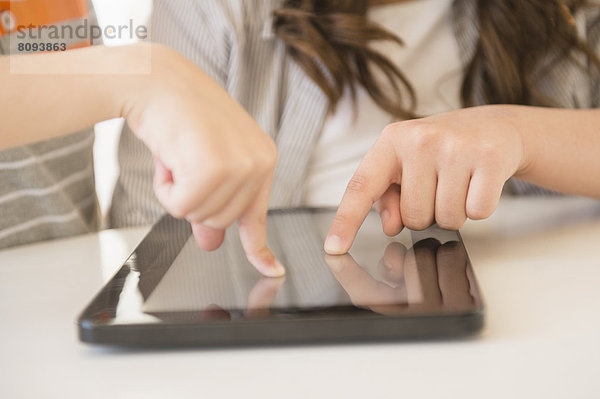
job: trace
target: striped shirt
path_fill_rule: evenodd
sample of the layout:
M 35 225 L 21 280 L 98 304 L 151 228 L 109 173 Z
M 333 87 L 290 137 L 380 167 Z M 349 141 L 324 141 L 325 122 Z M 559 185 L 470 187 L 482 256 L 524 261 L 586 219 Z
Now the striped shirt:
M 302 205 L 302 188 L 312 150 L 321 132 L 327 114 L 328 102 L 324 95 L 315 84 L 287 54 L 283 43 L 274 36 L 272 16 L 273 10 L 281 6 L 282 0 L 155 0 L 152 22 L 152 40 L 177 50 L 205 71 L 251 114 L 259 124 L 277 143 L 279 154 L 270 201 L 270 208 L 282 208 Z M 120 141 L 119 158 L 121 173 L 115 189 L 109 223 L 114 227 L 153 223 L 164 211 L 154 195 L 152 183 L 153 161 L 151 154 L 126 126 Z M 540 90 L 562 108 L 597 108 L 600 104 L 600 77 L 595 69 L 591 75 L 566 57 L 562 57 L 547 74 L 539 79 Z M 455 0 L 453 7 L 453 28 L 460 50 L 461 60 L 464 66 L 472 59 L 478 37 L 476 0 Z M 600 43 L 600 6 L 595 2 L 575 17 L 581 33 L 596 50 Z M 551 194 L 551 192 L 512 178 L 505 191 L 517 194 Z M 475 82 L 478 88 L 477 105 L 485 104 L 480 82 Z M 548 54 L 548 60 L 553 59 L 554 54 Z
M 0 248 L 95 231 L 98 226 L 98 210 L 95 190 L 92 151 L 94 140 L 93 129 L 67 136 L 0 152 Z M 14 27 L 34 25 L 79 26 L 87 20 L 89 25 L 95 21 L 93 10 L 87 0 L 26 0 L 19 2 L 0 1 L 0 54 L 9 54 L 18 52 L 17 44 L 25 41 L 15 40 L 17 33 Z M 89 41 L 76 37 L 59 39 L 69 48 L 89 46 Z M 43 36 L 31 42 L 46 42 L 53 40 Z

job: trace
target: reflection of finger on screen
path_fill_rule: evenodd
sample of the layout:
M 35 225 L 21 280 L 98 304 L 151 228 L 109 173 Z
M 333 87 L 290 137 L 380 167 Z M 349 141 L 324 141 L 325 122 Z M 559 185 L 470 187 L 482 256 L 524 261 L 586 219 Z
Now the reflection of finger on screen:
M 345 255 L 337 256 L 326 255 L 325 260 L 330 267 L 334 275 L 340 284 L 348 294 L 353 304 L 357 306 L 366 307 L 377 305 L 401 304 L 406 302 L 402 291 L 393 288 L 386 284 L 376 280 L 358 264 L 354 260 L 350 254 Z
M 440 290 L 442 295 L 444 307 L 452 309 L 462 309 L 466 306 L 472 303 L 473 299 L 470 293 L 470 285 L 466 273 L 467 260 L 463 250 L 459 242 L 455 241 L 451 241 L 446 243 L 439 248 L 437 254 L 438 277 Z
M 404 261 L 407 250 L 405 246 L 398 242 L 392 242 L 386 247 L 382 261 L 380 264 L 380 272 L 385 281 L 392 284 L 393 286 L 404 282 Z
M 278 278 L 261 278 L 252 289 L 248 297 L 248 304 L 245 313 L 246 317 L 268 317 L 270 313 L 269 309 L 280 287 L 285 281 L 285 277 L 280 277 Z
M 441 302 L 441 294 L 439 289 L 436 262 L 436 251 L 440 244 L 439 241 L 431 238 L 417 242 L 407 255 L 405 262 L 405 272 L 406 286 L 409 303 L 414 304 L 420 304 L 425 307 L 438 306 Z
M 215 304 L 210 304 L 212 305 L 207 306 L 204 310 L 199 313 L 199 319 L 204 320 L 231 320 L 231 314 L 219 306 Z

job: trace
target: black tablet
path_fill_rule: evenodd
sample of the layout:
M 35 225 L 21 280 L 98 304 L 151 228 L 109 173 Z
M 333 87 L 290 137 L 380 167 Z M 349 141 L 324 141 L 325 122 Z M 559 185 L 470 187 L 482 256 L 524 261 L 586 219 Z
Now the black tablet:
M 420 232 L 405 230 L 392 239 L 384 235 L 378 215 L 373 212 L 366 219 L 349 254 L 329 257 L 323 252 L 323 241 L 336 211 L 329 209 L 293 209 L 270 211 L 267 224 L 269 246 L 286 268 L 288 274 L 281 278 L 263 278 L 246 259 L 235 226 L 227 231 L 224 244 L 215 252 L 204 252 L 197 247 L 188 222 L 164 216 L 139 245 L 116 274 L 84 310 L 78 321 L 80 340 L 88 343 L 127 346 L 201 346 L 397 340 L 463 336 L 475 334 L 483 326 L 483 303 L 468 257 L 458 232 L 443 230 L 435 226 Z

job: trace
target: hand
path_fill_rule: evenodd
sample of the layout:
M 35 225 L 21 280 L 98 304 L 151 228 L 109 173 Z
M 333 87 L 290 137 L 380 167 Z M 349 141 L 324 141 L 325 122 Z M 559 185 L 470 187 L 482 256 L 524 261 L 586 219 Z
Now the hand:
M 486 106 L 465 109 L 421 119 L 396 123 L 387 126 L 375 144 L 364 158 L 348 185 L 326 240 L 325 249 L 328 254 L 342 254 L 348 251 L 360 226 L 373 205 L 380 215 L 385 233 L 390 236 L 398 234 L 405 226 L 414 230 L 423 230 L 435 222 L 444 229 L 455 230 L 461 227 L 468 218 L 477 220 L 489 217 L 496 209 L 504 184 L 510 177 L 527 169 L 528 165 L 526 150 L 522 134 L 517 127 L 518 111 L 511 106 Z
M 138 82 L 141 89 L 133 92 L 126 102 L 123 114 L 135 135 L 145 143 L 155 158 L 155 172 L 154 187 L 157 198 L 170 214 L 176 217 L 187 219 L 192 225 L 194 235 L 199 246 L 206 250 L 214 250 L 222 244 L 226 228 L 238 221 L 241 241 L 249 261 L 265 276 L 281 276 L 286 272 L 266 244 L 266 217 L 269 197 L 277 155 L 275 143 L 255 122 L 248 113 L 215 82 L 194 65 L 176 52 L 162 46 L 152 45 L 152 73 Z
M 325 260 L 335 276 L 347 293 L 355 306 L 366 308 L 381 314 L 395 314 L 406 313 L 412 310 L 463 310 L 472 303 L 473 299 L 470 293 L 470 284 L 466 271 L 467 260 L 459 242 L 451 241 L 441 245 L 436 239 L 427 239 L 416 243 L 409 251 L 397 241 L 389 244 L 380 263 L 380 271 L 384 281 L 378 281 L 359 265 L 354 260 L 350 254 L 339 256 L 327 255 Z

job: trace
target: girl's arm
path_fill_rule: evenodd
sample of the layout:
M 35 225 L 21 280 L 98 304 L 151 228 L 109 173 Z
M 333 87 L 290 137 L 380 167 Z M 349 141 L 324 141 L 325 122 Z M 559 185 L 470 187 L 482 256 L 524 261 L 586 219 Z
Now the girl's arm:
M 446 229 L 459 229 L 467 218 L 480 219 L 489 217 L 496 208 L 505 182 L 512 176 L 557 191 L 600 198 L 600 110 L 567 110 L 505 105 L 491 105 L 460 110 L 421 119 L 392 124 L 385 129 L 374 146 L 365 157 L 349 184 L 329 233 L 324 249 L 331 254 L 340 254 L 348 251 L 360 226 L 373 204 L 381 215 L 384 232 L 394 236 L 405 226 L 415 230 L 425 229 L 434 222 Z
M 130 71 L 137 68 L 135 54 L 147 53 L 146 62 L 150 65 L 150 51 L 144 50 L 145 44 L 125 47 L 111 47 L 97 46 L 79 50 L 31 55 L 12 55 L 0 56 L 0 86 L 2 90 L 0 126 L 0 150 L 64 135 L 88 128 L 101 121 L 122 116 L 123 106 L 129 93 L 141 85 L 143 77 L 134 75 L 123 75 L 121 71 Z
M 579 110 L 524 107 L 513 107 L 513 117 L 517 121 L 523 141 L 523 145 L 526 152 L 521 166 L 515 176 L 531 183 L 564 193 L 600 198 L 600 110 L 596 109 Z
M 225 229 L 237 220 L 243 245 L 249 259 L 259 271 L 268 276 L 281 275 L 285 272 L 266 244 L 266 216 L 271 183 L 277 157 L 276 147 L 272 139 L 262 131 L 247 112 L 199 68 L 174 51 L 155 44 L 140 44 L 121 48 L 96 47 L 60 53 L 0 57 L 0 86 L 2 90 L 0 125 L 0 150 L 70 133 L 89 127 L 97 122 L 116 117 L 124 117 L 136 136 L 143 141 L 155 157 L 155 192 L 159 200 L 172 215 L 190 220 L 197 241 L 202 248 L 212 251 L 222 244 Z

